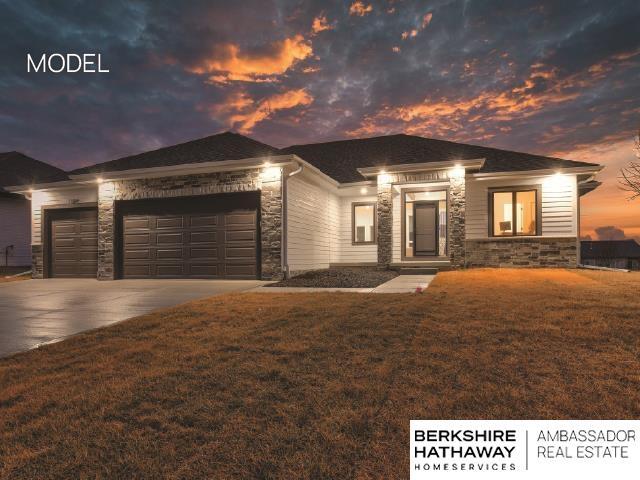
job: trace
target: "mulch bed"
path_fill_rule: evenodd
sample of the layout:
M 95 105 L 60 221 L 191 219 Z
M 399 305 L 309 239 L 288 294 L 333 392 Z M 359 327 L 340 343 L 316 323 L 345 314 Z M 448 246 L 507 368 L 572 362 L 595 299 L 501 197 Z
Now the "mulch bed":
M 373 288 L 392 279 L 398 275 L 397 272 L 386 270 L 379 270 L 374 267 L 348 267 L 343 268 L 336 268 L 311 271 L 295 277 L 272 284 L 268 285 L 270 287 L 304 287 L 327 288 Z

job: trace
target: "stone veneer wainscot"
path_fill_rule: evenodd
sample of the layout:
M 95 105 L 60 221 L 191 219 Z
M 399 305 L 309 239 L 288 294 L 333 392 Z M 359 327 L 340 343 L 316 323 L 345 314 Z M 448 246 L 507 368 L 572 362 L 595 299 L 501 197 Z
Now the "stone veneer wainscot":
M 466 240 L 466 266 L 471 267 L 554 267 L 575 268 L 577 264 L 577 255 L 578 239 L 574 237 L 562 238 L 538 237 L 528 237 L 526 238 L 509 238 Z

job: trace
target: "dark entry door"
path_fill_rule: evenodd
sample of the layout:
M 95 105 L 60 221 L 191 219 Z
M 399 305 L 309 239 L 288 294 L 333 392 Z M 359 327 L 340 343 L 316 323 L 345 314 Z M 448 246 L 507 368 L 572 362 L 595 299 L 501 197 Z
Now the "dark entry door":
M 97 244 L 98 222 L 97 208 L 79 208 L 77 209 L 61 209 L 51 210 L 48 214 L 50 222 L 49 226 L 50 236 L 50 269 L 49 276 L 56 278 L 97 278 L 97 268 L 98 248 Z
M 414 247 L 414 256 L 433 256 L 438 255 L 438 202 L 414 202 L 414 234 L 415 238 Z
M 222 195 L 217 197 L 195 197 L 179 199 L 143 201 L 124 206 L 120 221 L 122 235 L 121 240 L 122 278 L 221 278 L 254 279 L 258 276 L 258 221 L 257 200 L 252 196 Z

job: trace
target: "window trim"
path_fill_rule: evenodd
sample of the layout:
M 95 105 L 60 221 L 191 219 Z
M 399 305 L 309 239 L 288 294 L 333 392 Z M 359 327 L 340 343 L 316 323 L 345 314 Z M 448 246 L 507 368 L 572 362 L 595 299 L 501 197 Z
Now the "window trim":
M 367 202 L 352 202 L 351 213 L 352 223 L 351 221 L 352 239 L 352 245 L 373 245 L 377 243 L 377 202 L 373 201 Z M 373 241 L 356 241 L 355 216 L 355 209 L 359 206 L 373 206 Z
M 500 187 L 493 187 L 488 189 L 488 231 L 489 237 L 496 238 L 509 238 L 542 236 L 542 190 L 540 184 L 527 185 Z M 516 222 L 517 216 L 516 208 L 512 208 L 512 213 L 513 233 L 508 235 L 496 235 L 494 231 L 494 203 L 493 201 L 495 193 L 512 193 L 512 205 L 516 203 L 515 199 L 517 192 L 529 192 L 534 190 L 536 198 L 536 232 L 533 234 L 518 234 L 516 230 L 517 228 Z

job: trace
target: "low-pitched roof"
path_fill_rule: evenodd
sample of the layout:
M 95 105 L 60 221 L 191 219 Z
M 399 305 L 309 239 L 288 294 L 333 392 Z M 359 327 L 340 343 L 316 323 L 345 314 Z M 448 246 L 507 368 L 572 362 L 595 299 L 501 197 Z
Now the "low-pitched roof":
M 68 180 L 67 174 L 61 169 L 56 167 L 32 158 L 16 151 L 0 153 L 0 192 L 2 187 L 24 185 L 50 183 L 61 181 Z
M 591 241 L 581 241 L 581 258 L 640 258 L 640 245 L 634 239 L 627 239 L 625 240 Z
M 171 166 L 183 164 L 212 162 L 216 161 L 235 160 L 276 155 L 282 154 L 279 150 L 269 145 L 257 141 L 242 135 L 231 132 L 226 132 L 199 139 L 109 161 L 95 165 L 81 168 L 69 172 L 71 175 L 120 171 L 135 169 Z
M 381 167 L 402 164 L 478 159 L 482 158 L 486 159 L 480 173 L 504 172 L 594 166 L 595 164 L 473 145 L 402 134 L 291 146 L 280 150 L 284 153 L 297 155 L 340 183 L 357 182 L 365 179 L 356 169 L 370 167 Z

